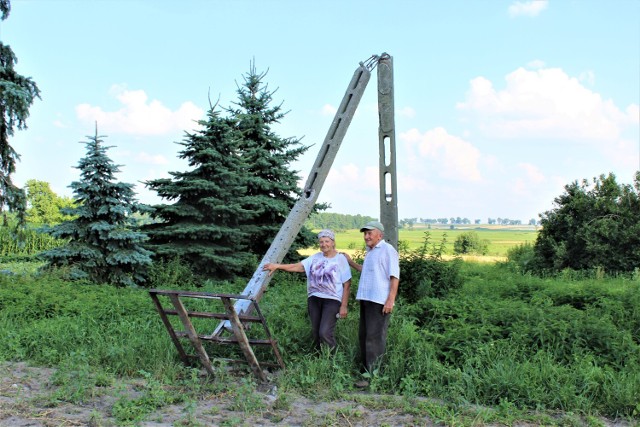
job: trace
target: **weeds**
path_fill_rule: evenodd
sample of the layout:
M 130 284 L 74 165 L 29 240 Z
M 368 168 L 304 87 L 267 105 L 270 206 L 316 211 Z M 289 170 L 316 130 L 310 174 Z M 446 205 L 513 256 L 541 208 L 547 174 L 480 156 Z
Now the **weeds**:
M 510 271 L 502 267 L 461 264 L 436 280 L 454 279 L 460 280 L 439 295 L 419 291 L 399 302 L 391 321 L 387 351 L 381 369 L 370 374 L 371 392 L 403 395 L 399 410 L 449 425 L 493 423 L 526 418 L 529 411 L 541 411 L 541 415 L 563 411 L 571 414 L 561 424 L 584 422 L 585 416 L 638 417 L 640 413 L 640 289 L 631 278 L 537 278 Z M 44 397 L 52 404 L 87 401 L 120 377 L 140 379 L 135 396 L 121 392 L 113 407 L 113 416 L 124 424 L 136 424 L 160 408 L 180 401 L 186 406 L 181 425 L 197 425 L 194 406 L 204 396 L 216 395 L 230 398 L 229 410 L 256 414 L 268 410 L 250 376 L 239 380 L 214 358 L 216 381 L 201 377 L 198 370 L 184 368 L 146 291 L 69 283 L 54 275 L 26 271 L 22 274 L 0 276 L 0 360 L 19 360 L 58 368 L 52 380 L 58 391 Z M 260 305 L 280 348 L 287 369 L 276 379 L 279 392 L 271 408 L 286 411 L 294 394 L 327 400 L 342 399 L 358 376 L 357 339 L 358 309 L 352 300 L 348 318 L 340 320 L 336 329 L 338 348 L 335 352 L 312 352 L 306 308 L 305 283 L 292 275 L 278 275 Z M 201 290 L 235 292 L 242 289 L 238 283 L 187 283 Z M 176 282 L 182 272 L 167 266 L 154 280 Z M 415 278 L 419 276 L 428 248 L 414 258 Z M 241 416 L 224 419 L 224 425 L 242 425 Z M 357 411 L 331 414 L 357 421 Z M 256 348 L 259 361 L 273 355 Z M 468 412 L 462 403 L 487 408 Z M 379 398 L 377 405 L 399 405 Z M 96 414 L 92 422 L 97 426 L 102 422 Z M 400 285 L 409 287 L 410 274 Z M 439 400 L 425 402 L 424 397 Z
M 250 413 L 263 411 L 265 408 L 264 402 L 262 400 L 261 396 L 256 393 L 256 382 L 251 378 L 246 377 L 240 379 L 240 384 L 236 386 L 232 392 L 233 400 L 229 409 L 235 411 L 240 411 L 246 413 Z

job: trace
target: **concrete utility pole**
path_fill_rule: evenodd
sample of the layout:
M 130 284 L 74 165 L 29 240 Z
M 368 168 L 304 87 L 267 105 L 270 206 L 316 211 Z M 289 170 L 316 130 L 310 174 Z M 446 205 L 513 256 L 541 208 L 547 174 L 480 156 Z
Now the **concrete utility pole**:
M 380 194 L 380 221 L 384 226 L 385 230 L 384 237 L 387 242 L 398 249 L 398 219 L 397 196 L 397 185 L 395 135 L 394 104 L 393 60 L 390 55 L 383 53 L 378 62 L 377 74 L 378 78 L 378 101 L 379 123 L 379 172 Z

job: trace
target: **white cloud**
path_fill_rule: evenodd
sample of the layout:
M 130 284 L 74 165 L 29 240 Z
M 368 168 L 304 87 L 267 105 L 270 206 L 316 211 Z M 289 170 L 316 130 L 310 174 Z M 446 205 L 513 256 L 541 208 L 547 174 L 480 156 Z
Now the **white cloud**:
M 520 16 L 528 16 L 533 17 L 537 16 L 540 12 L 547 8 L 548 4 L 548 0 L 532 0 L 528 1 L 517 1 L 511 4 L 508 9 L 509 16 L 513 17 Z
M 331 169 L 327 177 L 326 183 L 335 185 L 344 188 L 348 194 L 355 187 L 345 188 L 344 183 L 350 183 L 360 189 L 378 189 L 378 171 L 377 167 L 365 167 L 363 171 L 356 165 L 351 163 Z
M 331 205 L 330 212 L 335 212 L 351 214 L 360 214 L 377 216 L 379 201 L 379 196 L 378 171 L 377 167 L 366 167 L 362 169 L 354 163 L 343 164 L 332 168 L 329 173 L 319 196 L 318 202 L 327 202 Z
M 579 80 L 580 81 L 592 86 L 595 84 L 595 74 L 593 71 L 589 70 L 581 73 L 580 74 L 578 78 Z
M 635 104 L 631 104 L 633 105 L 628 106 L 626 110 L 627 115 L 629 118 L 632 124 L 636 124 L 640 123 L 640 106 Z
M 467 141 L 449 134 L 444 128 L 438 127 L 422 134 L 415 128 L 400 134 L 400 138 L 407 143 L 408 148 L 411 152 L 408 157 L 413 160 L 412 167 L 423 170 L 433 170 L 443 177 L 460 181 L 471 182 L 481 181 L 481 175 L 478 167 L 481 157 L 479 150 Z
M 615 140 L 623 128 L 637 119 L 633 112 L 638 110 L 636 105 L 629 106 L 626 112 L 621 111 L 611 100 L 604 100 L 600 95 L 583 86 L 578 79 L 567 75 L 562 69 L 550 68 L 531 71 L 520 68 L 506 76 L 506 89 L 496 90 L 492 82 L 483 77 L 473 78 L 465 101 L 456 106 L 461 110 L 470 112 L 477 120 L 478 127 L 492 137 L 501 138 L 565 138 L 575 140 Z
M 137 135 L 162 135 L 184 130 L 193 130 L 197 125 L 194 121 L 203 117 L 204 111 L 191 102 L 184 102 L 176 111 L 172 111 L 157 100 L 149 100 L 147 94 L 142 90 L 127 90 L 122 86 L 114 85 L 109 92 L 124 106 L 116 111 L 104 111 L 101 107 L 82 104 L 76 106 L 76 112 L 78 119 L 88 122 L 97 122 L 99 129 L 106 133 L 121 133 Z

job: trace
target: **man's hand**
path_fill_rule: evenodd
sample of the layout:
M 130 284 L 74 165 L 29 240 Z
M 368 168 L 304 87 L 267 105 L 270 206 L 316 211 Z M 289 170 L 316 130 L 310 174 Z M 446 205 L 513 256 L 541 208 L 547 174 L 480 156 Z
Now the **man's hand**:
M 394 302 L 387 300 L 383 307 L 382 311 L 383 315 L 392 313 L 394 306 Z

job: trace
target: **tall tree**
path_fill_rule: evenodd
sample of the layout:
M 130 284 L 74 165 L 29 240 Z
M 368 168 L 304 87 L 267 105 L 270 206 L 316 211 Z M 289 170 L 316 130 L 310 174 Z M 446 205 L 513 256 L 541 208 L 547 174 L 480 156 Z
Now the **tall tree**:
M 86 156 L 80 160 L 77 167 L 81 174 L 81 179 L 71 183 L 77 207 L 62 209 L 64 214 L 73 215 L 75 219 L 62 222 L 49 229 L 48 233 L 55 237 L 69 240 L 69 244 L 41 253 L 50 266 L 70 266 L 73 278 L 88 278 L 98 283 L 107 283 L 117 285 L 131 285 L 142 284 L 145 280 L 147 268 L 151 263 L 151 252 L 141 246 L 148 236 L 135 230 L 136 225 L 132 214 L 146 208 L 136 202 L 132 184 L 116 182 L 115 176 L 119 169 L 106 154 L 109 147 L 102 146 L 102 136 L 98 136 L 97 131 L 86 143 Z
M 28 208 L 26 212 L 26 221 L 31 224 L 40 225 L 53 225 L 73 218 L 63 215 L 61 211 L 62 208 L 71 208 L 75 205 L 73 199 L 69 197 L 59 197 L 56 193 L 52 191 L 48 182 L 31 179 L 25 184 L 27 202 Z
M 282 104 L 272 105 L 274 91 L 269 91 L 268 86 L 263 81 L 267 73 L 258 73 L 253 62 L 248 73 L 243 76 L 244 82 L 237 90 L 238 101 L 227 109 L 241 134 L 240 146 L 251 177 L 246 194 L 251 197 L 255 217 L 243 223 L 243 228 L 249 235 L 249 250 L 260 257 L 264 255 L 301 193 L 297 184 L 300 178 L 297 172 L 290 169 L 291 164 L 310 147 L 301 145 L 299 138 L 283 138 L 277 135 L 272 128 L 287 114 L 282 111 Z M 301 247 L 308 247 L 315 243 L 315 238 L 307 228 L 303 227 L 289 253 L 294 253 L 295 249 Z M 325 208 L 319 205 L 316 210 Z
M 556 272 L 566 268 L 577 270 L 588 270 L 600 267 L 609 273 L 631 272 L 640 265 L 640 172 L 636 172 L 634 186 L 617 184 L 615 174 L 602 175 L 591 182 L 584 180 L 580 184 L 576 181 L 565 187 L 565 193 L 554 200 L 555 208 L 540 215 L 542 228 L 534 246 L 534 270 Z
M 179 157 L 187 160 L 191 170 L 184 172 L 170 172 L 171 178 L 159 179 L 146 182 L 147 187 L 157 192 L 160 197 L 176 203 L 154 205 L 152 215 L 158 222 L 143 226 L 150 238 L 149 247 L 159 256 L 166 258 L 177 257 L 189 263 L 197 272 L 219 278 L 231 278 L 237 275 L 247 275 L 255 268 L 256 258 L 247 252 L 248 236 L 239 225 L 250 221 L 256 216 L 248 192 L 249 176 L 247 172 L 249 167 L 239 152 L 239 134 L 229 119 L 222 118 L 212 105 L 207 114 L 207 119 L 199 121 L 200 130 L 187 134 L 181 143 L 185 148 L 179 153 Z
M 9 138 L 13 136 L 15 129 L 26 129 L 26 120 L 29 115 L 29 109 L 36 98 L 40 98 L 40 92 L 35 82 L 30 78 L 22 76 L 16 72 L 14 68 L 17 63 L 17 57 L 9 46 L 0 42 L 0 208 L 3 212 L 3 222 L 7 224 L 7 216 L 4 207 L 16 212 L 20 223 L 24 223 L 24 215 L 26 207 L 25 193 L 13 183 L 11 175 L 16 171 L 16 161 L 19 160 L 19 155 L 9 143 Z M 10 0 L 0 0 L 0 19 L 4 20 L 10 15 Z

